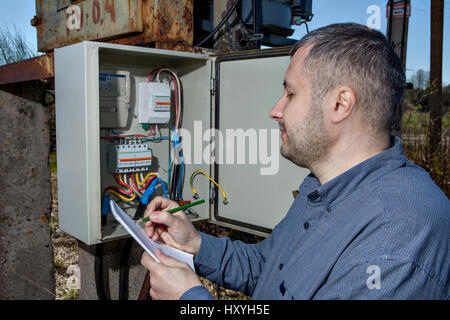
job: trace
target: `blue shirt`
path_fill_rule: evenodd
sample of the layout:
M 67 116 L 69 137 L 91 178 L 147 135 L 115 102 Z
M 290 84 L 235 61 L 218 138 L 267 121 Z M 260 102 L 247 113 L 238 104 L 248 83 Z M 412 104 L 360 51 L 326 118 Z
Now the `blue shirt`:
M 194 261 L 198 273 L 224 287 L 238 290 L 257 299 L 447 299 L 449 283 L 449 252 L 450 202 L 446 195 L 436 186 L 425 170 L 408 160 L 402 152 L 400 139 L 396 138 L 391 148 L 359 164 L 323 185 L 311 173 L 301 184 L 298 195 L 285 217 L 274 229 L 269 237 L 257 244 L 249 244 L 224 238 L 218 238 L 202 233 L 201 247 Z M 204 287 L 198 286 L 187 291 L 180 299 L 213 299 Z

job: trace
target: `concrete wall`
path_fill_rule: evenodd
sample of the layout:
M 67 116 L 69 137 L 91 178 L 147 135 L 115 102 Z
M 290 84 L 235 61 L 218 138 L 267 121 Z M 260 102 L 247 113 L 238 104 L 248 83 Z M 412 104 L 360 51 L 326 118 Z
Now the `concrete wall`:
M 47 108 L 42 105 L 43 88 L 40 81 L 19 84 L 0 86 L 0 299 L 53 299 L 55 290 L 52 250 L 50 231 L 48 226 L 51 207 L 51 195 L 50 172 L 48 164 L 49 136 Z

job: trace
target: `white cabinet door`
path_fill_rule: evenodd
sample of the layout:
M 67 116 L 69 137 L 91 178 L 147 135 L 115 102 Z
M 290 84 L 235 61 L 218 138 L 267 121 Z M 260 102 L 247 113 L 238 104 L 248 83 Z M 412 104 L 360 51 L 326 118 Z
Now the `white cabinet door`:
M 215 59 L 215 113 L 214 126 L 217 130 L 215 141 L 215 164 L 213 170 L 215 179 L 226 191 L 229 202 L 226 206 L 222 201 L 222 193 L 216 187 L 215 194 L 216 199 L 211 220 L 219 224 L 262 235 L 270 233 L 273 228 L 286 214 L 294 199 L 292 191 L 297 190 L 302 181 L 310 172 L 306 169 L 298 167 L 280 155 L 281 142 L 278 123 L 269 117 L 269 112 L 283 93 L 283 84 L 284 74 L 290 62 L 289 49 L 263 50 L 257 53 L 249 53 L 220 56 Z

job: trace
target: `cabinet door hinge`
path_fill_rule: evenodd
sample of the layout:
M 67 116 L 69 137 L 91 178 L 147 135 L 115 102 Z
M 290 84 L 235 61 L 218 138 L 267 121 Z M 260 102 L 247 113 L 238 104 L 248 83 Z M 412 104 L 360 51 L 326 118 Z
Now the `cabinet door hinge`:
M 211 182 L 210 191 L 209 189 L 210 197 L 210 204 L 214 204 L 215 200 L 216 191 L 214 187 L 214 185 L 213 187 Z
M 213 97 L 215 95 L 216 87 L 216 83 L 215 78 L 211 78 L 210 81 L 210 92 Z

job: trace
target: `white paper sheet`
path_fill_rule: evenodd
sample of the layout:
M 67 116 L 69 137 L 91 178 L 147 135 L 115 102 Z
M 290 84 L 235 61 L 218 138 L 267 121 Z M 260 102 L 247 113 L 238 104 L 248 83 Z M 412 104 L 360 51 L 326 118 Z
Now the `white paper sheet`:
M 110 200 L 110 204 L 113 216 L 141 246 L 144 250 L 148 253 L 158 262 L 160 262 L 158 258 L 154 254 L 155 248 L 160 248 L 165 255 L 172 257 L 182 262 L 187 263 L 195 272 L 193 261 L 193 255 L 171 247 L 157 241 L 156 242 L 148 238 L 143 229 L 135 222 L 112 200 Z

